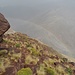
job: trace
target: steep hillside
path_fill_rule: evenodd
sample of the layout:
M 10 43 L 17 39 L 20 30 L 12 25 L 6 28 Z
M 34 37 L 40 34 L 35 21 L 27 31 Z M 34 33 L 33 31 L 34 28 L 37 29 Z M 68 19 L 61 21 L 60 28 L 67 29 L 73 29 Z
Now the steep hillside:
M 75 75 L 75 64 L 74 62 L 70 62 L 67 58 L 65 58 L 60 54 L 51 48 L 36 40 L 31 38 L 24 34 L 16 32 L 17 33 L 12 34 L 8 34 L 4 35 L 4 39 L 2 43 L 0 43 L 0 75 Z

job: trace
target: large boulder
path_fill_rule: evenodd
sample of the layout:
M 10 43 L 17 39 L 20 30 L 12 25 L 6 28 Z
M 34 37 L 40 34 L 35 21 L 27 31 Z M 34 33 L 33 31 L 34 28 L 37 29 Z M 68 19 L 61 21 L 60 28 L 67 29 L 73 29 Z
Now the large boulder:
M 9 22 L 5 19 L 4 14 L 3 16 L 0 12 L 0 43 L 2 41 L 3 35 L 10 27 L 10 26 Z

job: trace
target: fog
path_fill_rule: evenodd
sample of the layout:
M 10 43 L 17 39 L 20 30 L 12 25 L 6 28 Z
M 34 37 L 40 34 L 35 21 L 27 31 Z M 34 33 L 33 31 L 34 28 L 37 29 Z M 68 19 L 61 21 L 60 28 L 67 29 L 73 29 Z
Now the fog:
M 6 0 L 1 0 L 0 5 L 0 12 L 4 14 L 8 20 L 11 25 L 12 29 L 14 29 L 16 31 L 21 32 L 27 34 L 32 37 L 38 39 L 51 47 L 52 47 L 59 52 L 60 52 L 66 55 L 73 57 L 75 57 L 75 38 L 74 40 L 75 36 L 75 1 L 73 0 L 11 0 L 13 1 L 9 0 L 5 1 Z

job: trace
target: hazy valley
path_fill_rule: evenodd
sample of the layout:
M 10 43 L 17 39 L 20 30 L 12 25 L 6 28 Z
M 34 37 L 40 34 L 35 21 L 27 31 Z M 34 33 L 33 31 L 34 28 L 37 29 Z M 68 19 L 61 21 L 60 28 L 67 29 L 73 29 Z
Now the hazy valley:
M 28 0 L 27 3 L 23 4 L 21 3 L 17 5 L 16 6 L 17 2 L 16 1 L 14 5 L 10 3 L 10 5 L 2 6 L 0 7 L 0 11 L 5 14 L 5 15 L 10 23 L 12 28 L 16 31 L 22 32 L 28 34 L 30 36 L 38 39 L 58 50 L 58 51 L 67 55 L 75 57 L 75 49 L 74 44 L 75 46 L 75 39 L 74 41 L 75 35 L 74 36 L 75 31 L 75 25 L 74 27 L 75 21 L 74 23 L 75 17 L 75 9 L 74 11 L 75 4 L 74 6 L 75 1 L 71 0 L 73 1 L 58 0 L 54 1 L 56 0 L 49 0 L 45 1 L 45 0 L 42 2 L 42 0 L 41 0 L 39 4 L 39 1 L 36 1 L 36 2 L 33 0 L 30 5 L 27 4 L 29 4 Z M 35 4 L 33 3 L 34 1 L 35 3 Z

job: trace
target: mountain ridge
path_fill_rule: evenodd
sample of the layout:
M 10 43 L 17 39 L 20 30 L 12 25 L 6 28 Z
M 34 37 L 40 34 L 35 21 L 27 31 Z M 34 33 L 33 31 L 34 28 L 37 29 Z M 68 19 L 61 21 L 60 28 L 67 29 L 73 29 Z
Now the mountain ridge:
M 4 35 L 4 39 L 2 43 L 0 43 L 0 75 L 70 75 L 68 74 L 73 75 L 75 74 L 75 63 L 70 61 L 66 58 L 64 57 L 56 51 L 50 47 L 49 47 L 44 44 L 40 42 L 35 39 L 31 38 L 25 34 L 19 33 L 21 32 L 14 32 L 16 33 L 6 34 Z

